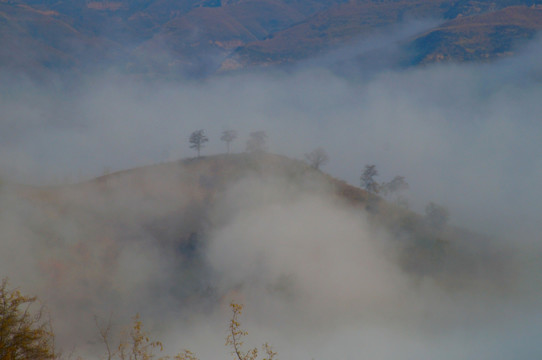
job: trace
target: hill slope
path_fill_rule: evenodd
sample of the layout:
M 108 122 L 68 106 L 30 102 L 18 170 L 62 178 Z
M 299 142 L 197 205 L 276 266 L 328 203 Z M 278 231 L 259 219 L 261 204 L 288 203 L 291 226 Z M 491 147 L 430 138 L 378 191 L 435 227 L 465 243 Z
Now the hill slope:
M 58 331 L 66 346 L 82 339 L 94 339 L 95 331 L 91 324 L 96 315 L 112 313 L 119 317 L 145 311 L 160 321 L 192 315 L 196 311 L 212 312 L 233 299 L 260 295 L 266 300 L 249 302 L 267 307 L 268 299 L 299 303 L 294 309 L 306 309 L 308 299 L 330 299 L 336 309 L 355 304 L 381 304 L 395 298 L 383 313 L 389 314 L 405 286 L 416 291 L 428 284 L 440 294 L 482 293 L 492 296 L 514 288 L 516 276 L 510 254 L 501 250 L 482 236 L 452 227 L 435 226 L 421 216 L 311 168 L 302 162 L 271 154 L 234 154 L 191 159 L 122 171 L 77 184 L 53 187 L 3 186 L 0 192 L 0 223 L 4 240 L 0 245 L 0 259 L 5 276 L 20 282 L 24 279 L 35 284 L 56 314 L 63 314 L 65 326 Z M 383 285 L 399 295 L 381 291 Z M 309 311 L 303 323 L 315 313 Z M 163 312 L 166 305 L 175 310 Z
M 249 206 L 259 209 L 276 205 L 286 209 L 302 199 L 316 198 L 368 218 L 375 228 L 380 228 L 391 236 L 400 255 L 396 260 L 409 273 L 462 282 L 475 272 L 499 272 L 499 255 L 489 250 L 484 237 L 451 227 L 436 227 L 427 222 L 422 216 L 312 168 L 303 162 L 272 154 L 235 154 L 192 159 L 129 170 L 100 177 L 89 182 L 52 188 L 18 188 L 19 195 L 42 210 L 51 221 L 41 221 L 36 232 L 58 236 L 62 227 L 56 223 L 72 223 L 78 230 L 78 243 L 103 242 L 104 237 L 120 244 L 133 241 L 132 238 L 142 231 L 155 243 L 181 257 L 198 257 L 198 250 L 203 248 L 208 238 L 216 229 L 224 227 Z

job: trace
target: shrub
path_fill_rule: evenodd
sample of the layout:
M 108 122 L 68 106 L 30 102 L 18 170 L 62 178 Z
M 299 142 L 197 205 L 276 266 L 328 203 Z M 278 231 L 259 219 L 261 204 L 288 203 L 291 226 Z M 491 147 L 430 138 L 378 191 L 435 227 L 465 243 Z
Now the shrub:
M 0 286 L 0 360 L 48 360 L 57 358 L 54 348 L 54 334 L 52 330 L 51 323 L 46 314 L 44 307 L 37 303 L 37 298 L 24 295 L 17 289 L 13 290 L 9 289 L 7 279 L 3 279 Z

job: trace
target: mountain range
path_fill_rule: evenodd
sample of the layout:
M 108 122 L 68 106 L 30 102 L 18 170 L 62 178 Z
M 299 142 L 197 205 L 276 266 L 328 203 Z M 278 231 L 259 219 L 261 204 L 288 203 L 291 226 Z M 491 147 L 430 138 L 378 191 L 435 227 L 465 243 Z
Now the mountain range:
M 542 28 L 542 1 L 534 0 L 481 1 L 465 0 L 351 0 L 135 0 L 101 1 L 79 0 L 68 1 L 54 0 L 1 0 L 0 5 L 0 66 L 35 73 L 49 70 L 70 69 L 81 70 L 114 64 L 124 71 L 140 73 L 170 73 L 182 70 L 189 74 L 205 75 L 234 69 L 295 63 L 321 54 L 395 26 L 413 21 L 432 19 L 432 26 L 397 42 L 409 55 L 402 63 L 414 65 L 446 61 L 486 61 L 511 55 Z

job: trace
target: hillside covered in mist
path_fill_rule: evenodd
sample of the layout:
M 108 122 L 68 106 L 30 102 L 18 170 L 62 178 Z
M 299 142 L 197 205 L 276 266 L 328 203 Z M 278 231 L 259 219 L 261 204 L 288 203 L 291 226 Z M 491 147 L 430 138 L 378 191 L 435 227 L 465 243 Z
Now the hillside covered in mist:
M 277 155 L 262 153 L 243 153 L 189 159 L 128 170 L 102 176 L 90 181 L 76 184 L 47 187 L 29 187 L 21 185 L 5 185 L 22 201 L 29 202 L 40 210 L 38 214 L 72 224 L 81 233 L 80 246 L 84 247 L 107 238 L 114 243 L 129 244 L 140 230 L 155 246 L 176 252 L 181 259 L 197 259 L 207 243 L 207 237 L 221 227 L 227 226 L 233 219 L 247 211 L 246 207 L 264 208 L 277 206 L 286 208 L 296 202 L 307 198 L 330 203 L 356 213 L 362 218 L 366 215 L 372 226 L 388 232 L 394 239 L 398 264 L 406 271 L 417 276 L 429 276 L 451 281 L 459 286 L 483 273 L 497 280 L 505 269 L 500 267 L 500 262 L 505 255 L 492 252 L 488 238 L 460 229 L 447 226 L 446 220 L 432 219 L 409 210 L 408 206 L 387 201 L 382 197 L 334 178 L 300 161 Z M 62 235 L 63 227 L 57 228 L 55 222 L 39 221 L 44 227 L 38 227 L 36 237 L 41 238 L 40 234 L 50 234 L 42 240 L 64 243 L 68 238 Z M 229 209 L 221 209 L 226 200 L 238 204 Z M 313 221 L 307 217 L 305 227 Z
M 450 360 L 508 359 L 529 360 L 542 358 L 539 338 L 542 331 L 542 190 L 542 101 L 542 13 L 540 0 L 430 0 L 120 0 L 116 1 L 0 0 L 0 275 L 18 292 L 37 296 L 51 316 L 57 344 L 67 358 L 101 359 L 104 352 L 100 324 L 117 334 L 137 313 L 152 337 L 163 341 L 167 354 L 190 348 L 201 360 L 226 358 L 224 342 L 230 300 L 245 305 L 242 323 L 249 332 L 247 344 L 271 343 L 281 359 L 407 359 Z M 328 161 L 312 163 L 318 152 Z M 206 140 L 195 148 L 197 133 Z
M 95 316 L 105 317 L 109 313 L 119 322 L 138 312 L 161 334 L 164 325 L 182 326 L 188 319 L 215 313 L 231 300 L 245 302 L 265 319 L 270 309 L 285 307 L 299 327 L 304 328 L 306 322 L 320 322 L 314 315 L 334 303 L 321 320 L 343 323 L 343 313 L 371 308 L 364 321 L 379 322 L 391 312 L 416 311 L 415 299 L 421 296 L 456 296 L 463 294 L 493 298 L 516 298 L 520 287 L 518 280 L 521 275 L 517 255 L 511 248 L 498 246 L 488 238 L 459 228 L 434 223 L 427 217 L 332 177 L 300 161 L 265 153 L 243 153 L 188 159 L 117 172 L 77 184 L 43 187 L 9 184 L 3 185 L 1 222 L 4 235 L 1 270 L 14 281 L 33 286 L 51 308 L 60 345 L 90 354 L 99 349 L 91 340 L 97 329 L 88 322 Z M 426 298 L 428 308 L 444 306 Z M 167 319 L 176 314 L 177 320 Z

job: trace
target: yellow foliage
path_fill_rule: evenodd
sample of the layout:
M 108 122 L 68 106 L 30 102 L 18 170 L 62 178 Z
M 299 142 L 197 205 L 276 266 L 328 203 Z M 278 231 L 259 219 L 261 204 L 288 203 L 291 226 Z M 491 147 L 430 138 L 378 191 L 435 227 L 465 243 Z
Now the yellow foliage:
M 182 353 L 177 354 L 174 358 L 174 360 L 199 360 L 195 355 L 195 354 L 190 351 L 185 349 Z
M 118 345 L 114 348 L 111 344 L 110 334 L 111 326 L 109 322 L 106 327 L 101 327 L 97 324 L 101 338 L 106 348 L 107 352 L 103 358 L 109 360 L 166 360 L 171 357 L 165 356 L 158 357 L 157 353 L 163 352 L 163 344 L 159 341 L 151 340 L 149 336 L 143 329 L 143 325 L 138 313 L 133 319 L 132 325 L 122 332 Z
M 230 307 L 232 311 L 232 316 L 229 323 L 229 333 L 226 339 L 226 345 L 232 347 L 232 355 L 234 355 L 237 360 L 256 360 L 258 357 L 258 348 L 253 348 L 243 352 L 242 348 L 243 342 L 242 340 L 249 332 L 242 330 L 239 320 L 239 316 L 242 314 L 243 306 L 242 304 L 231 303 Z M 266 343 L 262 346 L 262 350 L 266 353 L 267 357 L 262 360 L 273 360 L 277 352 L 273 352 L 271 347 Z
M 181 360 L 200 360 L 193 352 L 186 349 L 173 357 L 167 356 L 158 357 L 155 353 L 159 353 L 163 351 L 163 346 L 161 342 L 151 340 L 146 332 L 143 331 L 143 326 L 141 321 L 139 315 L 135 315 L 132 325 L 128 331 L 124 333 L 116 350 L 111 352 L 109 342 L 109 326 L 99 330 L 107 349 L 108 355 L 106 356 L 107 360 Z M 241 328 L 239 318 L 242 313 L 243 308 L 242 304 L 231 303 L 232 316 L 229 322 L 229 333 L 226 339 L 226 345 L 232 348 L 232 354 L 236 360 L 257 360 L 259 353 L 258 348 L 253 348 L 246 351 L 242 349 L 243 343 L 243 339 L 248 333 Z M 262 360 L 274 360 L 277 354 L 266 342 L 262 347 L 262 351 L 265 355 Z
M 163 344 L 159 341 L 152 341 L 143 329 L 143 325 L 138 314 L 133 318 L 133 323 L 129 330 L 124 332 L 122 337 L 116 350 L 112 352 L 109 342 L 110 325 L 104 328 L 100 328 L 100 334 L 107 349 L 106 360 L 200 360 L 193 352 L 185 349 L 173 357 L 167 356 L 158 357 L 155 353 L 159 353 L 163 351 Z M 232 316 L 229 322 L 229 333 L 226 339 L 226 345 L 232 348 L 232 354 L 236 360 L 257 360 L 259 352 L 257 348 L 253 348 L 246 351 L 242 349 L 243 343 L 243 339 L 248 333 L 241 328 L 239 318 L 242 313 L 243 308 L 242 304 L 231 303 Z M 262 350 L 265 356 L 262 360 L 274 360 L 277 353 L 272 350 L 271 346 L 266 343 L 262 345 Z
M 19 290 L 12 290 L 8 289 L 8 283 L 7 279 L 3 279 L 0 285 L 0 360 L 51 360 L 57 358 L 54 348 L 54 335 L 49 321 L 42 306 L 35 310 L 31 307 L 37 303 L 37 298 L 22 295 Z
M 54 350 L 54 335 L 49 321 L 44 317 L 44 310 L 41 306 L 37 311 L 31 311 L 31 307 L 37 302 L 37 298 L 23 295 L 17 290 L 9 290 L 7 280 L 3 279 L 0 285 L 0 360 L 54 360 L 59 359 Z M 160 341 L 152 340 L 144 330 L 139 314 L 133 318 L 131 326 L 121 333 L 117 346 L 112 346 L 110 321 L 106 326 L 101 327 L 97 322 L 99 333 L 107 351 L 101 359 L 114 360 L 200 360 L 191 351 L 185 350 L 173 357 L 159 355 L 163 350 L 163 345 Z M 229 333 L 226 339 L 226 345 L 230 346 L 235 360 L 257 360 L 259 353 L 257 348 L 253 348 L 243 351 L 243 339 L 248 333 L 241 328 L 239 318 L 242 313 L 243 305 L 231 303 L 232 316 L 229 322 Z M 266 342 L 262 347 L 262 351 L 265 355 L 262 360 L 274 360 L 276 354 Z
M 154 352 L 163 352 L 163 344 L 159 341 L 151 341 L 147 333 L 143 331 L 143 326 L 138 313 L 134 318 L 132 327 L 128 332 L 124 334 L 123 338 L 119 344 L 118 349 L 119 359 L 124 360 L 152 360 L 156 358 Z M 165 360 L 169 357 L 158 357 L 157 360 Z
M 34 311 L 33 307 L 37 302 L 37 298 L 23 295 L 17 290 L 8 290 L 8 283 L 5 278 L 0 284 L 0 360 L 54 360 L 60 358 L 55 354 L 54 343 L 54 335 L 49 320 L 46 318 L 44 308 L 40 307 Z M 139 315 L 136 315 L 130 328 L 122 333 L 118 346 L 114 347 L 110 345 L 110 325 L 99 329 L 101 337 L 107 349 L 107 353 L 103 358 L 109 360 L 166 360 L 171 358 L 167 356 L 160 357 L 156 354 L 163 351 L 163 346 L 161 342 L 152 340 L 144 330 Z M 179 356 L 174 360 L 196 360 L 189 351 Z

